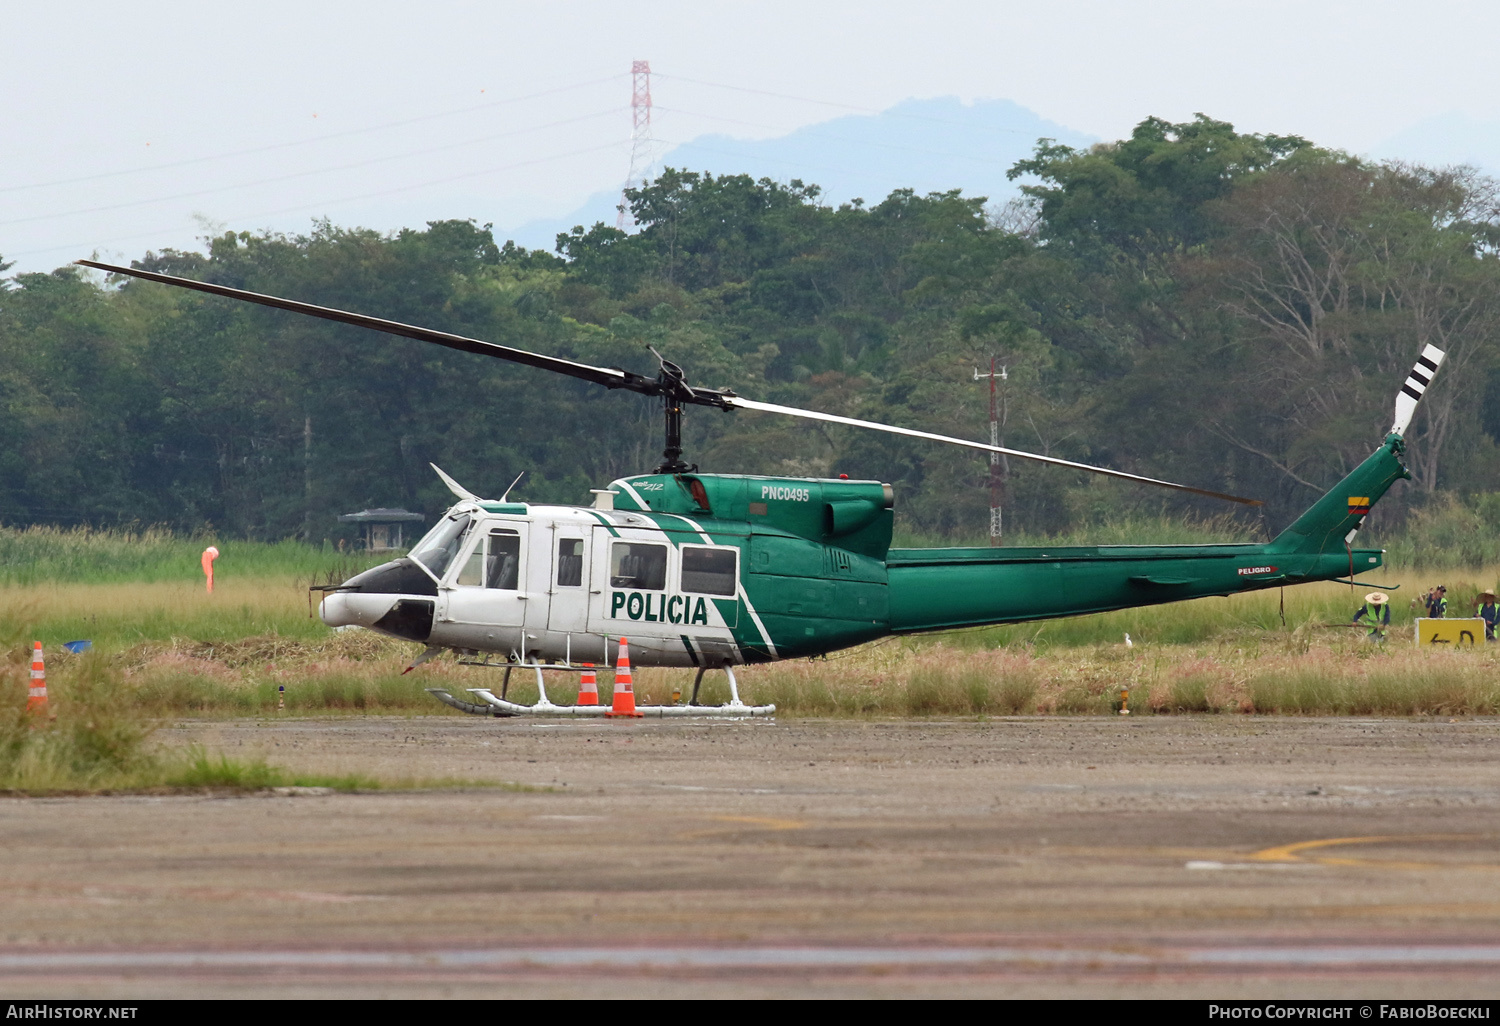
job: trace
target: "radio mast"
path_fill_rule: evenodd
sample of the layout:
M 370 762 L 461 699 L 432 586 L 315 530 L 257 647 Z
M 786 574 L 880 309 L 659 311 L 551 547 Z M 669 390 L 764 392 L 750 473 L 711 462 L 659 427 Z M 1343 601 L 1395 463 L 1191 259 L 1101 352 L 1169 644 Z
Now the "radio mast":
M 651 132 L 651 115 L 652 107 L 649 60 L 632 61 L 632 98 L 631 103 L 633 122 L 630 166 L 618 209 L 617 228 L 627 230 L 635 224 L 624 190 L 643 187 L 649 177 L 653 161 L 653 142 Z
M 1004 495 L 1006 465 L 1002 453 L 990 452 L 989 457 L 990 520 L 989 530 L 990 544 L 994 546 L 1002 545 L 1003 523 L 1002 506 Z M 1002 365 L 998 373 L 995 368 L 995 360 L 992 356 L 989 373 L 982 373 L 974 368 L 974 381 L 989 378 L 990 396 L 990 445 L 1000 446 L 1000 429 L 1001 421 L 1000 408 L 1003 404 L 1003 396 L 997 404 L 997 380 L 1008 381 L 1007 368 Z

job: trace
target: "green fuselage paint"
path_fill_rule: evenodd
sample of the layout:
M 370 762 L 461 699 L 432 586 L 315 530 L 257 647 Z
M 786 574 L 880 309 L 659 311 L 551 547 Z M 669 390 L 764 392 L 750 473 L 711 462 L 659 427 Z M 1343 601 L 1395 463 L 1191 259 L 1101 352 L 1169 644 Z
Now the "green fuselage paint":
M 741 600 L 714 599 L 747 662 L 816 655 L 890 635 L 1041 620 L 1341 578 L 1383 566 L 1383 550 L 1345 548 L 1370 507 L 1399 479 L 1408 477 L 1400 436 L 1392 435 L 1365 461 L 1270 543 L 1195 545 L 1117 545 L 1022 548 L 891 549 L 892 515 L 889 488 L 877 482 L 758 478 L 709 474 L 651 475 L 621 479 L 617 508 L 640 511 L 675 545 L 706 543 L 739 548 Z M 645 623 L 708 624 L 706 600 L 690 596 L 618 590 L 609 595 L 610 615 Z
M 783 479 L 709 474 L 646 475 L 614 481 L 614 510 L 466 502 L 449 515 L 453 524 L 477 515 L 480 526 L 440 581 L 433 582 L 409 559 L 366 572 L 369 581 L 397 582 L 413 591 L 372 594 L 344 588 L 325 599 L 325 623 L 355 622 L 433 646 L 560 660 L 611 661 L 618 638 L 629 637 L 640 665 L 709 667 L 821 655 L 887 636 L 1042 620 L 1334 579 L 1382 566 L 1381 550 L 1348 548 L 1369 508 L 1406 472 L 1400 436 L 1393 436 L 1271 542 L 1254 544 L 1065 546 L 977 548 L 892 549 L 893 503 L 890 487 L 873 481 Z M 500 553 L 525 554 L 524 567 L 490 586 Z M 521 538 L 520 550 L 492 539 Z

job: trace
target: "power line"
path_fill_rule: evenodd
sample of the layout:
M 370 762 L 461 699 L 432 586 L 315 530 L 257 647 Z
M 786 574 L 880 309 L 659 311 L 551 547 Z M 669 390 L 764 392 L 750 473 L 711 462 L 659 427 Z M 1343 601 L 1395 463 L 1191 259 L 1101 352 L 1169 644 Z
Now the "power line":
M 579 156 L 610 149 L 622 148 L 629 140 L 614 140 L 607 143 L 552 156 L 533 159 L 408 185 L 346 197 L 330 202 L 337 203 L 346 203 L 405 192 L 539 164 Z M 314 204 L 300 204 L 295 206 L 247 215 L 233 219 L 242 221 L 257 217 L 269 216 L 309 209 Z
M 251 148 L 168 163 L 29 185 L 0 187 L 0 193 L 102 180 L 313 144 L 532 100 L 568 91 L 608 83 L 626 77 L 623 73 L 518 96 L 334 133 L 322 137 Z M 583 121 L 615 112 L 610 110 L 462 142 L 238 184 L 136 201 L 0 222 L 10 225 L 123 209 L 232 191 L 449 150 L 506 137 Z M 230 223 L 376 198 L 615 148 L 619 142 L 352 196 L 318 204 L 301 204 L 227 219 Z M 974 130 L 973 123 L 876 108 L 686 77 L 658 73 L 657 77 L 705 87 L 795 101 L 868 114 L 895 117 Z M 99 240 L 21 251 L 7 255 L 20 257 L 151 237 L 174 229 L 162 229 Z M 774 131 L 777 127 L 696 112 L 657 106 L 658 110 Z M 836 141 L 891 150 L 932 153 L 921 148 L 827 136 Z M 771 163 L 843 174 L 854 173 L 850 169 L 764 158 Z M 982 162 L 989 161 L 969 154 L 933 153 L 933 155 Z M 1025 134 L 1024 130 L 994 127 L 981 130 Z M 740 156 L 697 143 L 706 152 Z
M 589 120 L 619 112 L 617 107 L 582 116 L 445 145 L 386 155 L 343 165 L 304 171 L 232 185 L 222 186 L 164 196 L 43 215 L 0 221 L 0 226 L 4 226 L 58 219 L 85 214 L 112 211 L 257 187 L 327 173 L 349 170 L 381 163 L 421 156 L 493 141 Z
M 169 169 L 319 143 L 438 119 L 523 102 L 577 89 L 603 84 L 625 77 L 623 72 L 601 78 L 524 95 L 410 118 L 327 134 L 317 138 L 279 143 L 159 164 L 52 181 L 0 187 L 0 193 L 4 193 L 96 181 L 128 175 Z
M 337 205 L 406 192 L 466 179 L 574 157 L 611 149 L 619 149 L 628 144 L 629 140 L 614 140 L 609 143 L 561 154 L 524 161 L 373 192 L 339 198 L 321 203 L 300 204 L 295 206 L 235 216 L 224 220 L 226 224 Z M 13 257 L 31 256 L 39 254 L 158 236 L 177 229 L 166 228 L 152 231 L 4 254 Z

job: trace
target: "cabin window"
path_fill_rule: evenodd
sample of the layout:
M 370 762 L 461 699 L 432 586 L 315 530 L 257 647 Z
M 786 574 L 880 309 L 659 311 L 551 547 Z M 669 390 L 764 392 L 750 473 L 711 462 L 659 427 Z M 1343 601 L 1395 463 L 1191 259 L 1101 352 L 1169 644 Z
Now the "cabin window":
M 520 551 L 520 538 L 518 532 L 508 529 L 494 529 L 488 539 L 488 552 L 486 570 L 486 588 L 502 590 L 518 590 Z
M 645 590 L 664 590 L 666 582 L 667 547 L 663 545 L 615 542 L 611 551 L 611 587 Z
M 583 555 L 583 541 L 579 539 L 560 539 L 558 543 L 557 585 L 564 587 L 576 587 L 582 585 Z
M 737 593 L 737 564 L 738 550 L 733 548 L 713 548 L 690 546 L 682 546 L 682 550 L 681 591 L 703 594 L 733 596 Z
M 434 527 L 418 544 L 411 553 L 411 557 L 426 567 L 436 578 L 441 579 L 460 550 L 473 521 L 469 515 L 459 515 L 444 520 Z

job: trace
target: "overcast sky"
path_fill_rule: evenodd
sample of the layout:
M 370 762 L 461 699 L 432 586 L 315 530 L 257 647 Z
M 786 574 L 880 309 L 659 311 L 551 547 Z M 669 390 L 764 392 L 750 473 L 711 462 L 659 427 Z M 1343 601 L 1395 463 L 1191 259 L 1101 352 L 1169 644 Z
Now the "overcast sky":
M 1494 52 L 1500 5 L 1456 2 L 1067 2 L 755 2 L 395 3 L 260 2 L 235 6 L 160 2 L 25 4 L 10 0 L 0 41 L 5 158 L 0 168 L 0 254 L 23 270 L 47 269 L 92 252 L 125 259 L 162 246 L 192 247 L 207 228 L 306 230 L 315 217 L 385 229 L 448 217 L 472 217 L 504 227 L 569 212 L 591 193 L 619 186 L 629 161 L 629 70 L 632 59 L 650 60 L 660 149 L 708 133 L 766 138 L 856 111 L 878 111 L 909 97 L 1004 98 L 1084 133 L 1116 139 L 1147 114 L 1181 120 L 1200 110 L 1249 130 L 1303 134 L 1322 144 L 1365 152 L 1431 118 L 1500 123 Z

